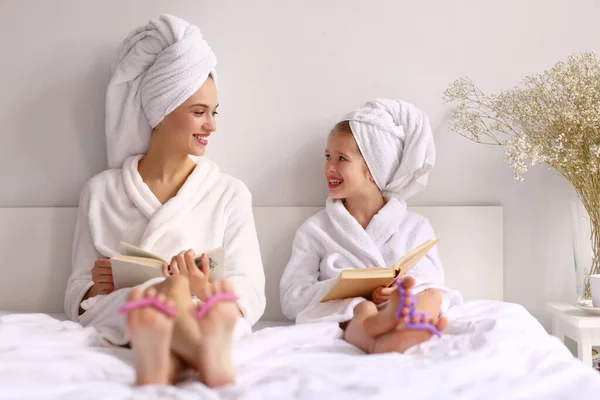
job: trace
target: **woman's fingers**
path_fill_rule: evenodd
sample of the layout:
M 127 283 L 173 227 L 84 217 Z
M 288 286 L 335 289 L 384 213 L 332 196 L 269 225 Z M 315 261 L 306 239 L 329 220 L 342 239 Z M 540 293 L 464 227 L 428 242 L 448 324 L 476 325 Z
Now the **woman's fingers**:
M 178 266 L 177 257 L 173 257 L 169 268 L 172 275 L 176 275 L 180 274 L 180 271 Z
M 179 270 L 182 275 L 188 275 L 189 271 L 188 272 L 188 267 L 185 258 L 185 252 L 180 252 L 176 257 L 177 263 Z
M 195 264 L 194 258 L 195 254 L 193 250 L 189 250 L 184 253 L 184 258 L 186 265 L 188 273 L 194 273 L 197 268 Z
M 207 255 L 203 253 L 200 259 L 201 261 L 201 269 L 202 273 L 206 276 L 208 276 L 210 269 L 210 261 Z

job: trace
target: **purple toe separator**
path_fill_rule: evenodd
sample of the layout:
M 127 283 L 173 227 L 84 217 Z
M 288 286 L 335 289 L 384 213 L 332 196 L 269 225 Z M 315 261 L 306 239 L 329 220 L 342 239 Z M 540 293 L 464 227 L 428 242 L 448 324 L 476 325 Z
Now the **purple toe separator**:
M 126 303 L 121 307 L 119 311 L 121 314 L 125 314 L 132 310 L 150 306 L 155 308 L 164 314 L 170 317 L 175 317 L 176 313 L 175 309 L 164 303 L 155 298 L 145 298 L 139 300 L 131 301 Z
M 440 332 L 436 327 L 429 323 L 417 322 L 419 323 L 412 323 L 411 321 L 413 317 L 417 317 L 420 321 L 424 316 L 428 317 L 426 313 L 418 313 L 415 311 L 415 307 L 417 299 L 415 295 L 410 295 L 408 298 L 410 302 L 409 306 L 408 321 L 405 325 L 406 328 L 411 329 L 422 329 L 430 331 L 433 334 L 439 337 L 442 336 Z M 399 296 L 399 306 L 396 313 L 396 319 L 401 318 L 401 313 L 403 309 L 406 298 L 406 291 L 401 285 L 402 282 L 400 280 L 396 280 L 395 282 Z
M 227 293 L 221 293 L 212 296 L 198 308 L 194 316 L 199 319 L 205 316 L 213 305 L 221 301 L 235 301 L 239 299 L 238 295 Z

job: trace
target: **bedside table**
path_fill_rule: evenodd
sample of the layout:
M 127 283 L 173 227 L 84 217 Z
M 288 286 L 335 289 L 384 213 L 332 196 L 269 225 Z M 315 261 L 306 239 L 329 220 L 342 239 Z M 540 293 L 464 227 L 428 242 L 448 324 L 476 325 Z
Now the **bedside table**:
M 552 334 L 564 342 L 565 335 L 577 343 L 577 349 L 578 357 L 585 365 L 592 366 L 592 346 L 596 345 L 600 345 L 600 315 L 590 314 L 572 305 L 561 303 L 549 303 L 548 308 L 552 315 Z

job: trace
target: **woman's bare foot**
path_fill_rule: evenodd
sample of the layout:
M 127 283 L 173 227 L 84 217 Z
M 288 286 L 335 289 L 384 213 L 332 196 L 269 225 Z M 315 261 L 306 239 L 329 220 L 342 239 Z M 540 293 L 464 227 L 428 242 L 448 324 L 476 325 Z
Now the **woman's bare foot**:
M 169 384 L 170 366 L 171 362 L 170 347 L 174 322 L 172 318 L 151 306 L 147 306 L 129 311 L 127 317 L 127 327 L 131 341 L 134 357 L 134 364 L 136 371 L 136 385 L 160 384 L 164 385 Z M 173 307 L 172 302 L 166 301 L 166 297 L 162 294 L 158 294 L 154 288 L 147 289 L 145 293 L 139 288 L 133 288 L 128 297 L 128 301 L 134 301 L 150 297 L 155 298 Z
M 235 373 L 231 358 L 232 333 L 240 313 L 236 302 L 223 300 L 214 304 L 205 315 L 197 320 L 201 336 L 200 350 L 196 362 L 201 379 L 208 387 L 216 387 L 235 383 Z M 234 294 L 233 287 L 227 279 L 207 286 L 201 298 L 206 299 L 217 294 Z

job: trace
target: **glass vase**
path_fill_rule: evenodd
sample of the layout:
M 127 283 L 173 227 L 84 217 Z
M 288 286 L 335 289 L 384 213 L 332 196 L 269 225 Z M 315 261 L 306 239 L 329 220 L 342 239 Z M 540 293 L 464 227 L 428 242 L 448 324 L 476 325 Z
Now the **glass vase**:
M 591 306 L 591 294 L 589 282 L 589 275 L 593 272 L 595 260 L 598 260 L 594 256 L 593 233 L 593 224 L 586 209 L 580 199 L 577 197 L 571 199 L 570 215 L 571 219 L 572 239 L 575 272 L 576 286 L 576 300 L 579 305 Z

